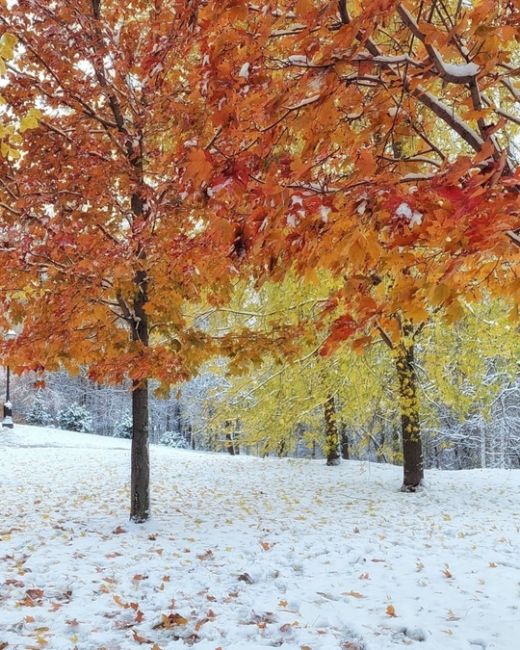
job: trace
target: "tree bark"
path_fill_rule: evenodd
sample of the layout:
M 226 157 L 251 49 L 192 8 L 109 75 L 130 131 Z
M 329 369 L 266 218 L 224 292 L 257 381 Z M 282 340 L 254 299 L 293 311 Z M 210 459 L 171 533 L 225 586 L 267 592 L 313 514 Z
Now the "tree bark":
M 403 482 L 401 490 L 405 492 L 415 492 L 421 483 L 424 475 L 423 470 L 423 456 L 417 390 L 417 378 L 414 361 L 414 343 L 405 339 L 400 344 L 396 351 L 396 367 L 399 384 L 403 461 Z
M 226 448 L 229 454 L 233 456 L 236 455 L 235 443 L 232 428 L 232 423 L 230 420 L 226 420 L 225 424 L 224 424 L 226 444 Z
M 148 384 L 147 380 L 133 382 L 132 401 L 132 419 L 131 472 L 131 506 L 130 517 L 133 522 L 140 523 L 146 521 L 150 515 L 149 478 L 150 474 L 149 453 L 149 445 Z
M 344 460 L 350 460 L 349 442 L 347 428 L 345 424 L 341 428 L 341 458 Z
M 226 433 L 226 447 L 229 454 L 233 456 L 235 455 L 235 448 L 232 437 L 231 433 Z
M 150 476 L 149 445 L 148 379 L 133 380 L 132 387 L 132 436 L 131 459 L 131 502 L 130 519 L 138 523 L 148 520 L 150 513 L 149 476 Z M 136 286 L 136 292 L 133 305 L 133 317 L 131 323 L 132 341 L 145 347 L 149 345 L 149 328 L 147 315 L 145 309 L 148 299 L 148 282 L 145 270 L 138 270 L 135 275 L 134 282 Z
M 336 419 L 336 409 L 333 395 L 329 395 L 325 403 L 324 410 L 324 415 L 326 428 L 325 445 L 326 465 L 331 466 L 339 465 L 340 461 L 339 448 L 340 439 Z

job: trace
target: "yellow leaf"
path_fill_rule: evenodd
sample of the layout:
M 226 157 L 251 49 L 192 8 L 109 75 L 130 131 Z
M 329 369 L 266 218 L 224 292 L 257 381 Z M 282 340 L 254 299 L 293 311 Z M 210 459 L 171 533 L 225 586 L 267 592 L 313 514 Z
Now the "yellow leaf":
M 5 32 L 0 39 L 0 57 L 7 59 L 12 58 L 14 52 L 14 48 L 17 42 L 17 38 L 12 34 L 8 32 Z
M 28 112 L 22 119 L 20 123 L 20 132 L 24 132 L 31 129 L 37 128 L 39 124 L 39 120 L 42 114 L 38 109 L 31 108 Z
M 448 323 L 453 323 L 461 319 L 464 315 L 464 310 L 459 301 L 455 299 L 449 306 L 446 310 L 445 318 Z

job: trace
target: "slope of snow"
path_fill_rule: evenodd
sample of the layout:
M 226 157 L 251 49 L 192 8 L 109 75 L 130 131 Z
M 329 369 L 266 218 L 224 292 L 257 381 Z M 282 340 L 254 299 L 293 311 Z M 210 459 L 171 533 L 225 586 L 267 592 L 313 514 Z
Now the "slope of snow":
M 0 511 L 0 647 L 10 649 L 89 650 L 174 649 L 192 646 L 201 650 L 258 650 L 275 646 L 290 650 L 383 650 L 407 647 L 428 650 L 515 650 L 520 636 L 519 471 L 483 470 L 427 473 L 427 487 L 417 495 L 399 493 L 400 468 L 352 462 L 329 468 L 316 461 L 256 459 L 152 447 L 153 520 L 141 527 L 127 522 L 129 457 L 128 441 L 16 425 L 13 431 L 0 431 L 2 507 Z

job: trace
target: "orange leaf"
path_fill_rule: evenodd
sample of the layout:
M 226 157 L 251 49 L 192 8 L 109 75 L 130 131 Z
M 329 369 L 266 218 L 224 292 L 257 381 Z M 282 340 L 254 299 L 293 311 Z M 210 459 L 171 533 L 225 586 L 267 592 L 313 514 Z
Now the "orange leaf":
M 196 182 L 202 183 L 208 180 L 212 176 L 213 169 L 207 153 L 202 149 L 193 148 L 188 155 L 187 171 L 189 176 Z
M 298 15 L 305 15 L 314 10 L 314 5 L 312 0 L 297 0 L 295 7 L 295 13 Z
M 343 592 L 343 595 L 345 595 L 353 597 L 359 599 L 365 598 L 365 596 L 359 592 L 354 591 L 351 591 L 347 592 Z
M 389 604 L 386 608 L 386 612 L 387 616 L 392 617 L 397 617 L 394 606 L 391 604 Z

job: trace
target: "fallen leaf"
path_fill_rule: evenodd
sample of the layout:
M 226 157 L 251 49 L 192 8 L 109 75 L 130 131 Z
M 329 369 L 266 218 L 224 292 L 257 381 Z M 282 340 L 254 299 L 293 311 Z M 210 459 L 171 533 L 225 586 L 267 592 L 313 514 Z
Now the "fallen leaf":
M 194 628 L 197 633 L 202 627 L 205 624 L 211 620 L 207 617 L 205 617 L 196 622 Z
M 455 621 L 460 620 L 460 617 L 456 615 L 455 614 L 450 608 L 448 611 L 448 613 L 446 619 L 450 621 Z
M 24 582 L 16 579 L 7 579 L 5 582 L 6 585 L 18 587 L 22 587 L 24 586 Z
M 112 533 L 115 534 L 122 534 L 128 532 L 121 526 L 119 526 L 113 530 Z
M 182 626 L 187 625 L 188 621 L 189 620 L 177 613 L 172 613 L 165 615 L 163 614 L 161 617 L 161 622 L 153 626 L 154 629 L 161 628 L 167 629 L 178 626 Z
M 348 592 L 343 592 L 342 596 L 343 595 L 345 595 L 353 597 L 359 599 L 365 598 L 365 596 L 359 592 L 354 591 L 350 591 Z
M 138 634 L 137 630 L 133 630 L 133 638 L 137 643 L 142 644 L 148 644 L 153 643 L 150 639 L 146 639 L 146 638 Z
M 392 617 L 397 617 L 394 606 L 391 604 L 389 604 L 386 608 L 386 612 L 387 616 Z
M 213 559 L 214 555 L 211 549 L 208 549 L 205 553 L 197 555 L 196 558 L 202 561 L 202 560 L 206 560 Z
M 188 636 L 183 638 L 183 640 L 185 644 L 190 646 L 195 644 L 199 642 L 200 638 L 197 634 L 193 633 L 192 634 Z
M 238 581 L 242 581 L 248 584 L 254 584 L 254 581 L 248 573 L 244 573 L 238 576 Z

